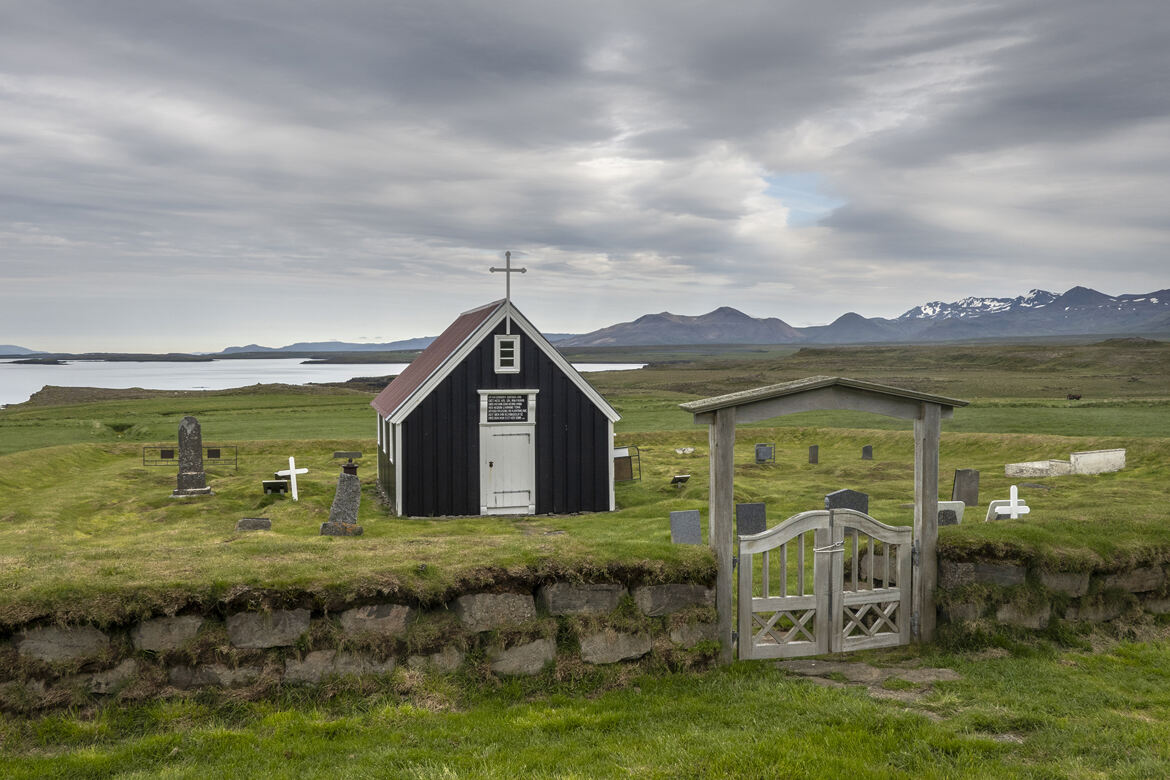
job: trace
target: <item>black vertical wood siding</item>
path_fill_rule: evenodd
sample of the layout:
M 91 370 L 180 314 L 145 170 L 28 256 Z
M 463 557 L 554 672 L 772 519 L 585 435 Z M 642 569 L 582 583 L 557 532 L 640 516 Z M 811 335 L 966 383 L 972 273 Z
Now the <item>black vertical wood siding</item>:
M 609 510 L 607 418 L 592 403 L 527 336 L 521 333 L 521 371 L 515 375 L 494 373 L 494 335 L 505 333 L 502 322 L 422 401 L 402 424 L 403 506 L 399 511 L 409 516 L 476 515 L 480 512 L 479 437 L 479 389 L 536 389 L 536 511 L 541 514 Z

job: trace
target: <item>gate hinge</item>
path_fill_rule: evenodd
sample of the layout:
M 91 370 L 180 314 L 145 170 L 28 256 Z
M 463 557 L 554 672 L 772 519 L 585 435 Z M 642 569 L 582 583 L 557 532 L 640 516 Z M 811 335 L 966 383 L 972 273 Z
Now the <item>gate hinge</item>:
M 915 539 L 912 543 L 911 548 L 911 564 L 916 570 L 919 565 L 920 561 L 920 555 L 919 540 Z
M 739 638 L 738 631 L 733 630 L 731 633 L 731 638 L 733 643 L 737 643 Z
M 734 555 L 733 555 L 731 559 L 731 567 L 733 570 L 737 567 L 738 563 L 738 557 Z
M 916 640 L 919 635 L 920 623 L 920 618 L 919 613 L 913 612 L 910 618 L 911 630 L 911 634 Z

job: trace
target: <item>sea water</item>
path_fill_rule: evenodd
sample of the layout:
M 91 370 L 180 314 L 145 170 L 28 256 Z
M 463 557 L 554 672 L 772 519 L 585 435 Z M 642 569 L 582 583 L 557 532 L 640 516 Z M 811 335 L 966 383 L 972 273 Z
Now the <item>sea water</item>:
M 343 382 L 355 377 L 379 377 L 399 374 L 405 367 L 406 363 L 379 363 L 345 364 L 328 363 L 306 364 L 302 358 L 275 358 L 271 359 L 234 359 L 191 362 L 69 360 L 60 365 L 22 364 L 0 360 L 0 405 L 21 403 L 45 386 L 112 388 L 136 388 L 166 390 L 216 390 L 270 383 L 295 384 Z M 588 363 L 574 365 L 581 372 L 637 369 L 643 367 L 644 363 Z

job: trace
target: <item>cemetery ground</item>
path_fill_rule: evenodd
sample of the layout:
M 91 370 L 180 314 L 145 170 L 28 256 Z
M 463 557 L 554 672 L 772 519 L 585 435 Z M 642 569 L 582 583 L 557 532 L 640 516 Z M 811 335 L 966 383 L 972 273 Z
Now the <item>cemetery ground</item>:
M 981 501 L 1008 495 L 1003 463 L 1068 456 L 1069 451 L 1126 447 L 1127 467 L 1114 474 L 1036 479 L 1021 490 L 1033 512 L 1023 520 L 983 523 L 969 511 L 962 526 L 940 528 L 940 551 L 995 551 L 1047 570 L 1170 562 L 1170 350 L 1163 344 L 1124 339 L 1113 344 L 863 348 L 678 355 L 642 371 L 592 375 L 590 379 L 623 415 L 616 441 L 641 448 L 642 481 L 619 485 L 613 515 L 408 520 L 386 516 L 373 493 L 373 424 L 369 393 L 341 388 L 260 387 L 203 394 L 51 390 L 42 401 L 0 410 L 0 624 L 6 628 L 33 620 L 102 624 L 194 606 L 330 604 L 382 590 L 436 605 L 461 587 L 556 577 L 599 579 L 634 568 L 652 581 L 714 577 L 714 560 L 705 547 L 670 545 L 667 517 L 672 509 L 706 509 L 707 435 L 676 407 L 679 401 L 817 374 L 846 375 L 974 401 L 943 424 L 940 483 L 945 492 L 957 467 L 981 470 Z M 356 775 L 660 775 L 780 774 L 1097 776 L 1170 774 L 1170 642 L 1159 619 L 1144 618 L 1094 630 L 1063 626 L 1038 639 L 1010 629 L 979 635 L 947 634 L 937 646 L 855 654 L 847 659 L 885 668 L 944 667 L 960 677 L 923 686 L 895 674 L 864 688 L 837 674 L 816 684 L 761 662 L 702 671 L 702 646 L 692 660 L 617 668 L 562 664 L 532 680 L 497 680 L 474 665 L 449 678 L 399 668 L 388 678 L 266 691 L 262 697 L 207 691 L 156 701 L 75 701 L 69 712 L 6 714 L 0 720 L 0 772 L 11 776 L 324 774 L 341 762 Z M 770 523 L 819 505 L 825 493 L 847 487 L 869 492 L 872 516 L 894 525 L 911 523 L 913 441 L 897 421 L 870 415 L 816 413 L 740 428 L 736 450 L 736 501 L 765 501 Z M 240 467 L 207 469 L 215 497 L 173 501 L 174 471 L 141 466 L 141 445 L 173 442 L 178 421 L 188 413 L 200 418 L 205 444 L 237 444 Z M 361 539 L 321 538 L 339 468 L 333 450 L 365 451 Z M 260 495 L 259 481 L 287 464 L 288 454 L 311 470 L 301 478 L 301 501 Z M 777 463 L 757 466 L 750 457 L 755 441 L 777 444 Z M 271 517 L 271 532 L 235 532 L 235 521 L 244 516 Z M 693 475 L 681 491 L 667 485 L 677 472 Z M 806 463 L 810 444 L 820 445 L 820 464 Z M 874 445 L 874 461 L 859 460 L 864 444 Z

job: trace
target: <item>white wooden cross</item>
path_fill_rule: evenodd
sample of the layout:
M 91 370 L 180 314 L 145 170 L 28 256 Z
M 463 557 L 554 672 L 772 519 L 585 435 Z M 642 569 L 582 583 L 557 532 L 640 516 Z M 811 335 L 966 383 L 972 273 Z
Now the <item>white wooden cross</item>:
M 1010 500 L 997 499 L 990 502 L 985 521 L 991 521 L 1003 516 L 1008 516 L 1012 519 L 1017 519 L 1021 515 L 1029 513 L 1030 509 L 1023 500 L 1019 498 L 1017 486 L 1013 485 L 1010 488 Z
M 1018 489 L 1016 485 L 1011 485 L 1010 490 L 1008 503 L 1001 508 L 1001 515 L 1003 510 L 1007 510 L 1005 514 L 1008 514 L 1010 519 L 1018 519 L 1019 516 L 1030 512 L 1030 508 L 1020 501 L 1018 495 Z
M 309 473 L 307 468 L 296 468 L 294 456 L 289 456 L 289 469 L 275 472 L 279 476 L 288 476 L 290 482 L 291 494 L 294 501 L 298 501 L 297 474 Z

